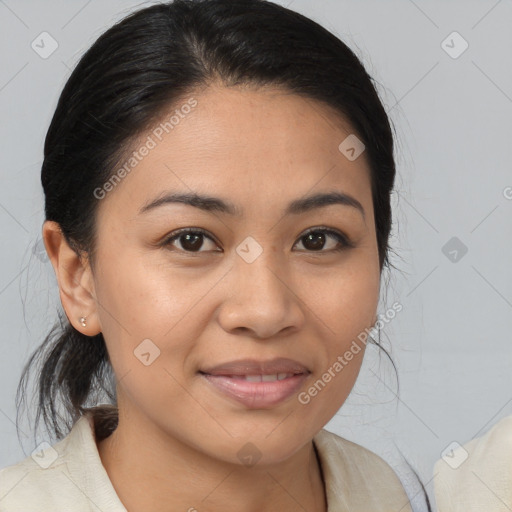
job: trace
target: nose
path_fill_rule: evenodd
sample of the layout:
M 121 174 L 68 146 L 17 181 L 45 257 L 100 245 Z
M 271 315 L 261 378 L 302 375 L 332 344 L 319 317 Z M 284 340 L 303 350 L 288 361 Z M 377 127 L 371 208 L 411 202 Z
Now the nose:
M 249 262 L 242 257 L 237 255 L 232 268 L 225 283 L 226 294 L 218 315 L 218 321 L 226 332 L 235 333 L 248 333 L 252 336 L 263 339 L 272 337 L 285 330 L 290 333 L 301 329 L 305 319 L 304 310 L 305 306 L 300 297 L 304 293 L 297 286 L 290 269 L 286 267 L 281 257 L 271 250 L 263 251 L 254 261 Z

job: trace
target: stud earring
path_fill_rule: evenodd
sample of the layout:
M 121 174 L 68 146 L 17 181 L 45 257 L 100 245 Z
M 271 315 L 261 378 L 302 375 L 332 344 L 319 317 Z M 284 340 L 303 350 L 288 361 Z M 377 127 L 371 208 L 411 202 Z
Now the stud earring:
M 80 317 L 79 322 L 80 320 L 80 322 L 83 327 L 86 327 L 86 317 Z

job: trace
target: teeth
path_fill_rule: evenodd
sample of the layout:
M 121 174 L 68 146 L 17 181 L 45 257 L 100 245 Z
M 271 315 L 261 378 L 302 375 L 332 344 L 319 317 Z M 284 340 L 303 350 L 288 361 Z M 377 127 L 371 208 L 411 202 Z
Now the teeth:
M 245 380 L 252 382 L 259 382 L 262 380 L 262 376 L 260 375 L 246 375 L 245 378 Z
M 270 382 L 278 380 L 282 380 L 288 377 L 294 376 L 293 374 L 285 373 L 278 373 L 280 374 L 258 375 L 252 375 L 240 376 L 240 378 L 244 379 L 251 382 Z

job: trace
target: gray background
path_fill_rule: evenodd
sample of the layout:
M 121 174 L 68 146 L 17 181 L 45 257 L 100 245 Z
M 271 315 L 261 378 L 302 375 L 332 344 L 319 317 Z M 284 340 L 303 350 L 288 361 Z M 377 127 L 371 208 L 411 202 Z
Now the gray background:
M 394 202 L 395 227 L 391 242 L 397 255 L 391 259 L 401 271 L 392 272 L 379 309 L 382 314 L 397 300 L 404 308 L 381 332 L 382 342 L 389 347 L 400 374 L 400 392 L 398 398 L 391 365 L 375 350 L 369 349 L 358 381 L 348 401 L 326 427 L 379 453 L 399 472 L 412 497 L 417 492 L 401 464 L 399 452 L 416 468 L 432 497 L 432 468 L 442 451 L 454 440 L 461 444 L 486 431 L 501 418 L 512 413 L 512 355 L 509 330 L 512 318 L 512 141 L 512 73 L 510 54 L 512 47 L 512 5 L 510 1 L 389 1 L 290 0 L 277 2 L 310 16 L 338 35 L 354 50 L 380 85 L 379 91 L 398 132 L 397 149 L 398 174 Z M 0 467 L 17 462 L 34 448 L 28 427 L 23 425 L 23 451 L 16 434 L 14 396 L 22 367 L 55 320 L 58 298 L 53 270 L 38 245 L 43 219 L 43 197 L 39 179 L 44 137 L 62 87 L 79 57 L 105 29 L 142 3 L 127 1 L 0 1 L 1 66 L 0 73 L 1 137 L 0 248 L 0 319 L 3 333 L 0 343 Z M 30 46 L 43 30 L 49 33 L 60 45 L 51 56 L 43 60 Z M 455 30 L 470 44 L 467 50 L 455 59 L 446 53 L 441 43 Z M 442 248 L 455 236 L 456 261 Z M 451 52 L 462 47 L 455 38 Z M 462 244 L 468 249 L 461 258 Z

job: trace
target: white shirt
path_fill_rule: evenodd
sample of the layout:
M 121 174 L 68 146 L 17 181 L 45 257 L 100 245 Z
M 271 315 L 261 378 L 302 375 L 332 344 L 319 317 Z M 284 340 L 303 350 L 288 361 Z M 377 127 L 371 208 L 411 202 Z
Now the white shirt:
M 436 462 L 434 469 L 434 488 L 438 512 L 510 512 L 512 508 L 512 416 L 508 416 L 496 424 L 482 437 L 474 439 L 462 447 L 457 448 L 446 456 L 446 460 L 441 459 Z
M 28 457 L 19 463 L 0 470 L 0 512 L 128 512 L 120 500 L 101 461 L 97 447 L 94 428 L 94 418 L 89 411 L 77 421 L 67 436 L 42 452 Z M 389 465 L 377 455 L 363 447 L 323 429 L 314 436 L 313 441 L 317 449 L 325 481 L 328 512 L 411 512 L 408 498 L 398 478 Z

